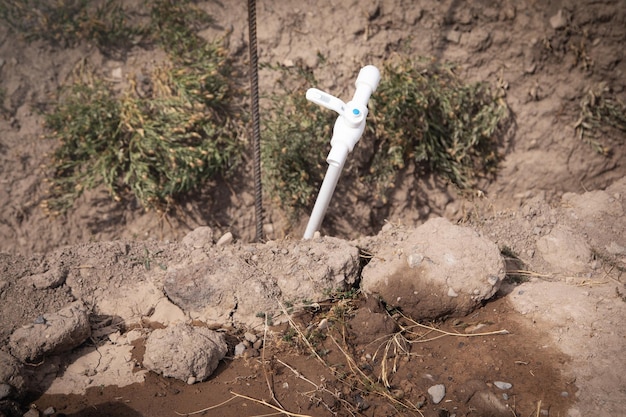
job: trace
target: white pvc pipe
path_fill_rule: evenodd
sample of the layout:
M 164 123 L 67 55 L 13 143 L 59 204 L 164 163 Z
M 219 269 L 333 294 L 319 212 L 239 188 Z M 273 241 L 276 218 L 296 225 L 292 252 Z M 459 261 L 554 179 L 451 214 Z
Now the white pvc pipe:
M 321 187 L 319 193 L 304 234 L 304 239 L 311 239 L 320 227 L 339 179 L 343 166 L 344 165 L 329 164 L 329 166 Z
M 380 72 L 376 67 L 369 65 L 362 68 L 356 80 L 356 90 L 352 101 L 346 104 L 337 98 L 317 89 L 309 89 L 306 94 L 307 99 L 331 110 L 336 111 L 339 115 L 335 124 L 331 141 L 331 149 L 327 159 L 329 166 L 304 234 L 304 239 L 311 239 L 320 227 L 348 155 L 353 149 L 363 133 L 365 126 L 365 121 L 368 111 L 367 106 L 370 96 L 377 88 L 380 78 Z

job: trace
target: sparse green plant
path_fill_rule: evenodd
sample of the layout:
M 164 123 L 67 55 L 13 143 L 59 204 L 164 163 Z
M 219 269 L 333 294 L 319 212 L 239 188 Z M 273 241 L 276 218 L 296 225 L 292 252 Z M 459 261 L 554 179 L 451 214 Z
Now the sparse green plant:
M 212 52 L 210 47 L 196 32 L 214 22 L 213 18 L 201 10 L 195 7 L 191 0 L 178 1 L 174 0 L 155 0 L 152 7 L 150 29 L 153 38 L 174 56 L 189 65 L 194 65 L 198 59 Z M 203 52 L 199 54 L 199 50 Z
M 316 193 L 323 179 L 326 168 L 325 159 L 333 122 L 336 116 L 329 111 L 307 101 L 303 92 L 315 83 L 313 73 L 301 67 L 276 66 L 271 68 L 281 73 L 278 82 L 279 92 L 271 95 L 269 101 L 268 117 L 263 120 L 262 143 L 262 161 L 264 173 L 264 185 L 276 199 L 280 206 L 293 216 L 298 215 L 300 210 L 311 208 Z
M 116 95 L 109 84 L 88 73 L 78 77 L 75 83 L 66 89 L 55 109 L 46 116 L 46 127 L 60 144 L 52 158 L 51 197 L 43 203 L 45 209 L 54 214 L 64 213 L 84 190 L 103 184 L 117 201 L 130 192 L 144 208 L 167 212 L 177 198 L 205 184 L 207 180 L 225 172 L 236 163 L 241 153 L 240 127 L 232 101 L 235 87 L 231 79 L 232 69 L 225 50 L 219 42 L 211 43 L 201 42 L 199 38 L 187 45 L 164 45 L 172 62 L 158 67 L 140 82 L 149 84 L 148 92 L 140 93 L 139 81 L 132 79 L 129 88 L 120 96 Z M 193 65 L 188 62 L 190 52 L 187 47 L 195 48 Z M 155 4 L 162 6 L 172 2 L 162 1 Z M 162 31 L 167 24 L 162 22 L 158 26 Z M 172 6 L 176 17 L 179 6 Z
M 297 334 L 296 332 L 293 328 L 289 327 L 284 333 L 282 336 L 282 340 L 289 343 L 293 343 L 296 339 L 297 338 Z
M 267 312 L 258 312 L 254 315 L 258 318 L 263 319 L 264 323 L 265 323 L 269 326 L 273 326 L 273 316 L 271 313 Z
M 375 146 L 374 157 L 369 170 L 371 177 L 381 193 L 391 186 L 398 171 L 410 161 L 448 180 L 460 188 L 472 188 L 477 177 L 494 174 L 499 161 L 498 146 L 501 132 L 510 118 L 510 111 L 503 99 L 494 95 L 485 83 L 465 83 L 454 73 L 454 66 L 434 63 L 425 59 L 404 58 L 385 64 L 379 88 L 372 97 L 370 129 L 374 135 Z
M 603 155 L 609 155 L 611 148 L 598 138 L 606 135 L 610 129 L 618 130 L 626 134 L 626 105 L 611 93 L 607 86 L 603 84 L 596 88 L 590 88 L 583 98 L 580 103 L 580 115 L 574 127 L 579 138 L 589 144 L 597 152 Z
M 155 262 L 155 258 L 157 258 L 164 250 L 159 250 L 155 252 L 151 252 L 148 248 L 144 246 L 144 254 L 140 257 L 135 257 L 131 258 L 135 265 L 139 265 L 139 264 L 143 265 L 146 270 L 151 270 L 153 262 Z M 160 269 L 165 270 L 167 269 L 166 265 L 160 262 L 156 262 Z
M 316 328 L 314 328 L 308 331 L 306 336 L 308 341 L 307 345 L 312 346 L 315 350 L 315 356 L 323 357 L 329 354 L 329 350 L 324 346 L 324 342 L 327 337 L 326 333 Z
M 350 300 L 356 299 L 360 293 L 360 288 L 349 288 L 344 290 L 328 288 L 323 291 L 324 296 L 333 301 Z
M 132 46 L 136 39 L 145 36 L 145 28 L 131 23 L 121 1 L 117 0 L 106 0 L 94 4 L 86 0 L 58 0 L 54 1 L 34 0 L 5 0 L 0 3 L 0 18 L 4 21 L 14 30 L 24 35 L 27 40 L 34 40 L 41 39 L 62 47 L 74 46 L 83 40 L 92 41 L 104 54 L 110 54 L 122 50 L 126 50 Z

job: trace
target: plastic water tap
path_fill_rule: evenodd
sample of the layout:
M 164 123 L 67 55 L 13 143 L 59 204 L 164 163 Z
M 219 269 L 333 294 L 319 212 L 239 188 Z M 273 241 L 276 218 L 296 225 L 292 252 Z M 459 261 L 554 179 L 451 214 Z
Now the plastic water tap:
M 320 226 L 348 155 L 353 149 L 362 136 L 368 111 L 367 105 L 371 95 L 376 89 L 380 80 L 380 72 L 375 66 L 369 65 L 361 69 L 356 81 L 356 90 L 352 100 L 346 103 L 338 98 L 320 90 L 312 88 L 307 91 L 306 98 L 310 101 L 334 111 L 339 115 L 334 126 L 331 147 L 327 160 L 329 167 L 323 182 L 304 235 L 304 239 L 311 239 Z

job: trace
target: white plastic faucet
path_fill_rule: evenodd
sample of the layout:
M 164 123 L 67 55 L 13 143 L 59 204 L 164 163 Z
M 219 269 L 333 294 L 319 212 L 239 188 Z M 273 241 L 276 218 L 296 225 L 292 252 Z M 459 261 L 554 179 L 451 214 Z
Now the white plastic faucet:
M 320 227 L 348 155 L 362 136 L 368 111 L 367 104 L 372 93 L 377 89 L 380 79 L 380 72 L 374 65 L 368 65 L 361 69 L 356 81 L 356 90 L 352 100 L 347 103 L 329 94 L 314 88 L 309 89 L 305 95 L 308 100 L 334 111 L 339 114 L 334 126 L 331 142 L 331 149 L 327 158 L 329 166 L 304 234 L 304 239 L 310 239 Z

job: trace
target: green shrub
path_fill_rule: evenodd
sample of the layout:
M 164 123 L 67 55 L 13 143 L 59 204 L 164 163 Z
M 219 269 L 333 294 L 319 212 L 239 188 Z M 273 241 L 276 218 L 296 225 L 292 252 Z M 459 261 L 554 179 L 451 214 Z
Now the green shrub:
M 264 185 L 278 201 L 279 205 L 291 215 L 297 215 L 299 211 L 311 207 L 327 168 L 325 160 L 328 153 L 332 129 L 336 114 L 306 100 L 304 92 L 315 84 L 315 80 L 311 72 L 298 67 L 289 68 L 280 66 L 272 68 L 281 73 L 278 82 L 279 91 L 271 94 L 267 111 L 267 117 L 263 119 L 262 132 L 262 160 Z
M 138 93 L 141 89 L 137 80 L 131 80 L 131 85 L 121 96 L 117 96 L 106 82 L 92 76 L 84 77 L 65 89 L 56 108 L 46 116 L 46 126 L 60 143 L 52 158 L 51 197 L 44 202 L 45 209 L 56 214 L 64 212 L 83 191 L 103 184 L 117 201 L 129 192 L 147 209 L 167 211 L 178 197 L 203 185 L 209 179 L 233 166 L 241 155 L 243 143 L 240 138 L 241 125 L 232 102 L 235 88 L 232 79 L 232 68 L 224 49 L 219 43 L 206 43 L 188 31 L 181 36 L 194 37 L 194 41 L 186 44 L 164 45 L 172 63 L 156 68 L 142 83 L 147 82 L 150 86 L 148 93 Z M 167 22 L 182 18 L 181 2 L 161 1 L 154 4 L 163 13 L 167 13 L 166 5 L 172 7 L 168 20 L 153 26 L 155 32 L 176 31 L 177 26 L 170 29 Z M 193 48 L 194 59 L 192 65 L 187 61 L 192 51 L 186 48 Z
M 494 173 L 499 160 L 497 149 L 500 129 L 510 116 L 508 108 L 503 99 L 494 97 L 484 83 L 466 84 L 455 75 L 451 66 L 430 63 L 424 60 L 405 59 L 398 63 L 389 63 L 385 65 L 379 87 L 372 97 L 370 126 L 375 142 L 375 155 L 370 169 L 370 177 L 382 194 L 392 184 L 397 173 L 409 160 L 448 180 L 460 188 L 474 187 L 477 176 Z
M 110 53 L 131 47 L 136 38 L 144 36 L 144 29 L 130 23 L 122 2 L 118 0 L 105 0 L 97 3 L 95 7 L 88 0 L 3 0 L 0 4 L 0 19 L 4 20 L 12 29 L 24 35 L 27 40 L 41 39 L 63 47 L 73 46 L 82 40 L 94 41 L 97 46 L 105 53 Z

